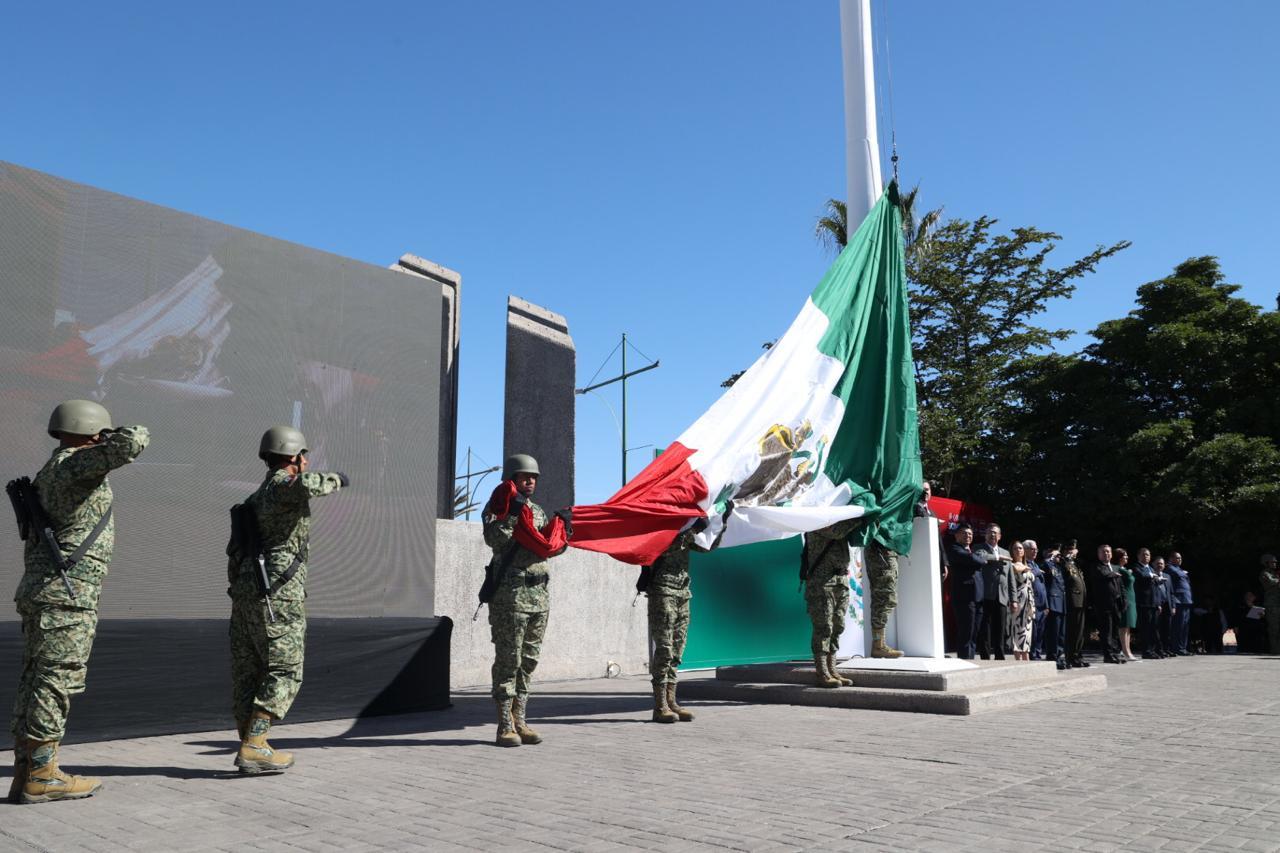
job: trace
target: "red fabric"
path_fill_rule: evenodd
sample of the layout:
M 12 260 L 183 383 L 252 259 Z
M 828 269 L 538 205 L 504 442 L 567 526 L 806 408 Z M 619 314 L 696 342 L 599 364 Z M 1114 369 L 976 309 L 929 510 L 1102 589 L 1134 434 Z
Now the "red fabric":
M 28 359 L 16 368 L 19 372 L 39 378 L 76 383 L 92 383 L 97 380 L 98 364 L 88 353 L 88 345 L 79 334 L 75 334 L 63 343 L 43 353 L 38 354 Z
M 707 497 L 707 488 L 702 476 L 690 467 L 688 460 L 694 451 L 675 442 L 604 504 L 574 506 L 572 519 L 573 535 L 569 544 L 578 548 L 606 553 L 623 562 L 639 565 L 651 564 L 671 543 L 688 520 L 706 516 L 701 504 Z
M 513 535 L 519 544 L 543 558 L 553 557 L 563 552 L 569 543 L 563 520 L 557 516 L 553 516 L 541 530 L 535 527 L 532 512 L 527 503 L 521 506 L 520 516 Z M 507 480 L 496 487 L 484 511 L 499 520 L 507 519 L 510 509 L 511 500 L 516 494 L 517 490 L 513 481 Z
M 962 522 L 967 522 L 976 529 L 982 529 L 993 520 L 991 510 L 984 505 L 948 498 L 935 496 L 929 499 L 929 508 L 938 519 L 941 532 L 945 532 Z

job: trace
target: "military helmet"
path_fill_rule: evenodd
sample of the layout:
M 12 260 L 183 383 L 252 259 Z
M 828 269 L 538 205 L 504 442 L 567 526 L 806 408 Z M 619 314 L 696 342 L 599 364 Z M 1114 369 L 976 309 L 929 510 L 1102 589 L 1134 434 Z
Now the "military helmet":
M 507 459 L 504 468 L 504 479 L 510 479 L 517 473 L 528 473 L 540 476 L 540 470 L 536 459 L 530 455 L 526 454 L 514 454 Z
M 90 436 L 95 435 L 112 426 L 110 414 L 103 406 L 95 402 L 81 399 L 63 401 L 53 411 L 49 419 L 48 432 L 52 437 L 57 438 L 63 433 L 74 435 Z
M 282 425 L 270 427 L 263 435 L 260 442 L 259 457 L 265 460 L 269 454 L 290 457 L 307 452 L 307 442 L 302 432 L 294 427 Z

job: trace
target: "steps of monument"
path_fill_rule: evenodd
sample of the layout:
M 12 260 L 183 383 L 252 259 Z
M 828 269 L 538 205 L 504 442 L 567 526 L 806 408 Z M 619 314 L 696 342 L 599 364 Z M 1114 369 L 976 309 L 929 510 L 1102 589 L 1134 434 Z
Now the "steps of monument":
M 977 661 L 974 668 L 936 672 L 858 668 L 859 660 L 855 659 L 838 665 L 841 675 L 852 680 L 857 687 L 948 692 L 984 690 L 1006 685 L 1022 685 L 1041 680 L 1055 680 L 1068 673 L 1059 673 L 1054 662 Z M 718 667 L 715 677 L 723 681 L 812 685 L 815 677 L 813 665 L 808 661 Z
M 1055 671 L 1053 678 L 1032 677 L 1021 683 L 1014 683 L 980 689 L 952 689 L 948 690 L 853 686 L 831 689 L 797 683 L 779 683 L 734 681 L 718 678 L 681 680 L 680 693 L 684 698 L 770 704 L 779 704 L 958 715 L 968 715 L 1019 706 L 1042 701 L 1080 696 L 1105 690 L 1107 683 L 1105 674 L 1059 673 Z

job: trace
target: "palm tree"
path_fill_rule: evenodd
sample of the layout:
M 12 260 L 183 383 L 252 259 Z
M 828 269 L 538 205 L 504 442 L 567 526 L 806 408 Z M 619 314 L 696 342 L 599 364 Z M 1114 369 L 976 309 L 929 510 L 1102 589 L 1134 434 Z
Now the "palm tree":
M 915 206 L 920 186 L 916 185 L 911 191 L 899 195 L 899 209 L 902 217 L 904 246 L 909 255 L 924 249 L 932 232 L 940 220 L 944 209 L 940 208 L 928 212 L 917 220 L 915 213 Z M 823 246 L 838 252 L 847 245 L 848 233 L 847 207 L 845 202 L 835 199 L 829 199 L 826 204 L 826 213 L 818 219 L 815 228 L 815 236 Z

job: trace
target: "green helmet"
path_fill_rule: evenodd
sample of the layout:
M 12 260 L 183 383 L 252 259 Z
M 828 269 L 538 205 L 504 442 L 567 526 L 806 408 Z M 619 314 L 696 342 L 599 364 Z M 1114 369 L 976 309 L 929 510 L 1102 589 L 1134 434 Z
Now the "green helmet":
M 291 457 L 307 452 L 307 442 L 303 433 L 299 430 L 290 426 L 279 425 L 269 428 L 263 435 L 260 442 L 259 457 L 264 460 L 270 454 Z
M 526 454 L 514 454 L 507 459 L 504 468 L 504 479 L 510 479 L 517 473 L 529 473 L 540 476 L 539 466 L 536 459 L 530 455 Z
M 49 419 L 48 434 L 57 439 L 61 433 L 86 436 L 95 435 L 112 426 L 110 413 L 101 405 L 88 400 L 76 399 L 62 402 L 53 411 Z

